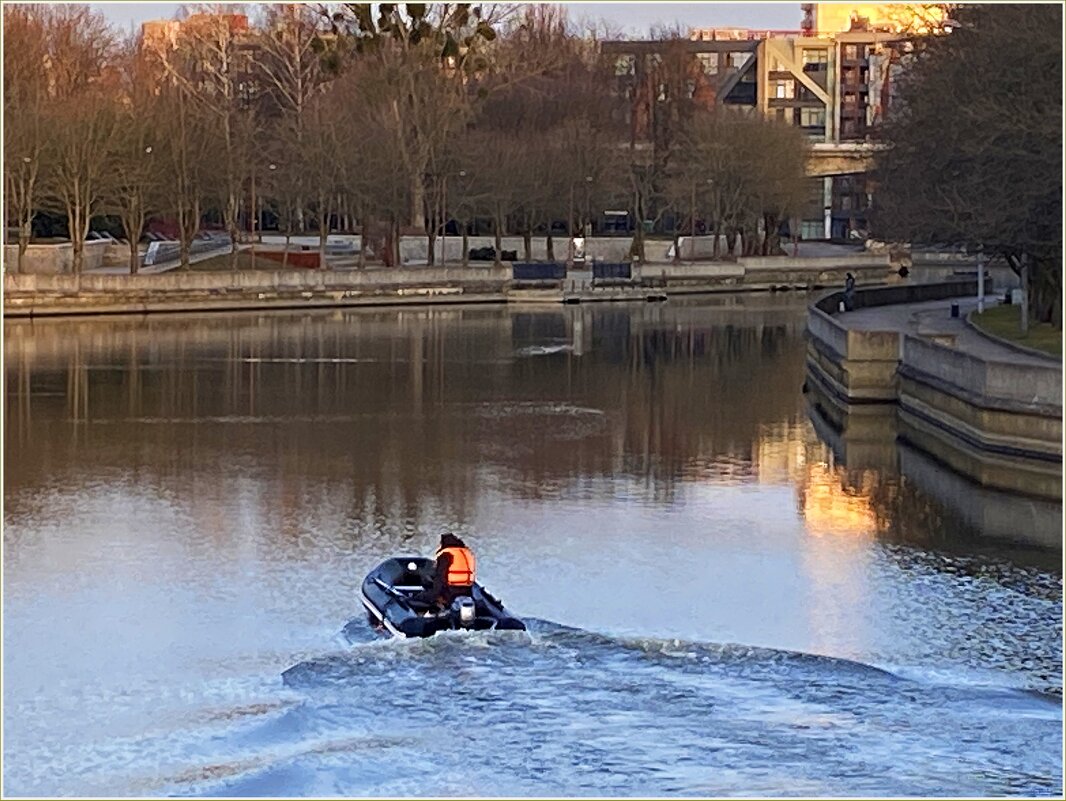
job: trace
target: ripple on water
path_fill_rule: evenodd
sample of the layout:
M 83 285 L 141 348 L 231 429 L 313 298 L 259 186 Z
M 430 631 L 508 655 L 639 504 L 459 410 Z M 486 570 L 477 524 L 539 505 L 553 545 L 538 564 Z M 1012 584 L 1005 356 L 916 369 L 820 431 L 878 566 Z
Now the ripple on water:
M 447 633 L 425 640 L 379 640 L 357 619 L 344 631 L 353 646 L 298 663 L 282 674 L 284 685 L 301 696 L 302 702 L 220 744 L 223 753 L 261 750 L 261 763 L 230 776 L 175 775 L 169 790 L 184 794 L 279 795 L 325 792 L 364 795 L 432 794 L 724 794 L 768 792 L 927 794 L 946 792 L 981 795 L 1008 792 L 1054 794 L 1062 777 L 1045 771 L 1062 745 L 1058 701 L 1017 691 L 924 682 L 858 662 L 766 648 L 648 638 L 616 638 L 533 620 L 529 632 Z M 1000 747 L 1004 737 L 1032 745 L 1025 753 Z M 956 751 L 949 770 L 940 754 L 948 741 Z

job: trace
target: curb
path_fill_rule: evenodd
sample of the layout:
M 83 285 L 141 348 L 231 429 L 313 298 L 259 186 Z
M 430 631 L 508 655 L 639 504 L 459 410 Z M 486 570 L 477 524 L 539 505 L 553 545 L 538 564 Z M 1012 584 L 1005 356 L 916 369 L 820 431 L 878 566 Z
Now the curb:
M 1012 350 L 1060 365 L 1064 364 L 1063 359 L 1039 350 L 1020 345 L 992 334 L 979 327 L 972 319 L 977 310 L 975 309 L 967 313 L 964 319 L 965 324 L 979 335 L 995 343 Z

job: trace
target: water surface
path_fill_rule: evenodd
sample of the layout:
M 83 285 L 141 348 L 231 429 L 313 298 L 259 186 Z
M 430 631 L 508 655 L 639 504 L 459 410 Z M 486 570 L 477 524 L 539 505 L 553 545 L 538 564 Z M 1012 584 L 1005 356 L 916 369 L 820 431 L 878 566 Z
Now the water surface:
M 804 397 L 803 297 L 761 296 L 634 306 L 518 308 L 481 307 L 9 322 L 5 324 L 4 792 L 13 795 L 1061 795 L 1061 547 L 1046 532 L 1061 529 L 1061 507 L 980 490 L 886 437 L 863 449 L 839 440 Z M 448 635 L 424 642 L 381 641 L 366 627 L 354 595 L 365 572 L 393 553 L 429 553 L 443 530 L 456 530 L 477 550 L 482 581 L 531 625 L 528 634 Z

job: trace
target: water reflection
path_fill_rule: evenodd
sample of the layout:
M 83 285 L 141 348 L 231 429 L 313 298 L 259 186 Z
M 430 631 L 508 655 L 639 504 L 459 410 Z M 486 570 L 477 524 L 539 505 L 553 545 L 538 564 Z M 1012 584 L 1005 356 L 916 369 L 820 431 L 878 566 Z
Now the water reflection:
M 843 437 L 817 409 L 808 418 L 798 390 L 803 381 L 802 305 L 794 299 L 728 299 L 715 302 L 621 307 L 445 308 L 137 318 L 5 322 L 5 448 L 8 490 L 49 483 L 75 485 L 111 472 L 151 476 L 157 485 L 195 472 L 202 462 L 270 480 L 282 519 L 299 506 L 308 489 L 344 480 L 353 521 L 368 516 L 416 528 L 429 499 L 458 523 L 469 519 L 474 498 L 486 481 L 529 499 L 626 492 L 658 504 L 676 501 L 679 482 L 791 484 L 809 534 L 884 537 L 930 545 L 1001 536 L 994 509 L 1023 504 L 1028 540 L 1054 546 L 1048 527 L 1062 526 L 1060 508 L 1005 498 L 986 499 L 984 518 L 972 515 L 975 489 L 945 485 L 950 479 L 895 443 L 891 425 L 876 417 Z M 28 496 L 8 491 L 15 513 Z
M 833 418 L 813 391 L 809 411 L 810 420 L 832 468 L 827 491 L 859 501 L 882 540 L 906 543 L 926 549 L 938 549 L 957 554 L 998 554 L 1018 563 L 1061 573 L 1062 533 L 1062 504 L 1037 498 L 1020 496 L 978 485 L 897 438 L 897 420 L 894 406 L 851 407 L 843 424 Z M 841 501 L 833 507 L 845 508 L 850 501 Z
M 14 482 L 41 478 L 43 451 L 25 445 L 58 420 L 72 428 L 62 440 L 92 462 L 127 466 L 126 444 L 151 442 L 161 448 L 189 440 L 197 453 L 209 449 L 235 459 L 283 419 L 300 441 L 276 443 L 288 475 L 332 473 L 338 461 L 350 472 L 357 499 L 394 497 L 412 510 L 426 491 L 459 509 L 469 497 L 476 467 L 487 462 L 503 469 L 509 482 L 538 496 L 574 476 L 640 476 L 661 499 L 670 499 L 675 481 L 710 464 L 750 465 L 761 420 L 789 416 L 800 377 L 796 314 L 783 323 L 776 310 L 744 311 L 744 326 L 727 306 L 710 319 L 697 308 L 638 307 L 641 313 L 576 309 L 503 313 L 479 309 L 329 313 L 296 318 L 256 314 L 231 320 L 154 318 L 111 322 L 63 321 L 6 326 L 8 455 L 19 460 Z M 538 355 L 517 356 L 528 344 L 544 348 Z M 85 472 L 84 460 L 69 460 L 65 469 Z

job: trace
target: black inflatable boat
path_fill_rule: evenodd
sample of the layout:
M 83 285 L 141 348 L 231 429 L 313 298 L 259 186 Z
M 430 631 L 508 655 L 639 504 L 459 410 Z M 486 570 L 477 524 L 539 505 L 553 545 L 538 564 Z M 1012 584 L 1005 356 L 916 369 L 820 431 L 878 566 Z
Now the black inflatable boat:
M 435 566 L 434 560 L 422 557 L 399 557 L 386 560 L 367 575 L 361 586 L 361 599 L 372 625 L 382 626 L 396 637 L 428 637 L 440 631 L 461 629 L 480 630 L 526 630 L 524 623 L 508 613 L 501 602 L 476 583 L 472 586 L 470 596 L 458 597 L 449 608 L 440 611 L 436 605 L 421 602 L 412 598 L 426 588 L 432 586 Z

